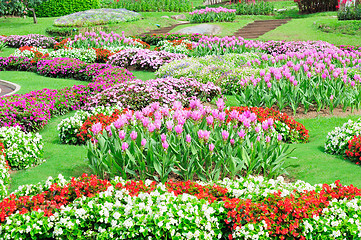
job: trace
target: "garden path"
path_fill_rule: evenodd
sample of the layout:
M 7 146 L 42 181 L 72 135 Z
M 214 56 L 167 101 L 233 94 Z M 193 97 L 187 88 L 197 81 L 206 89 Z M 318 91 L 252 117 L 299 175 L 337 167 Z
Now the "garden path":
M 0 96 L 10 95 L 16 92 L 20 89 L 20 86 L 16 84 L 7 81 L 1 80 L 0 81 Z
M 255 39 L 264 34 L 270 31 L 275 29 L 291 20 L 292 19 L 280 19 L 276 20 L 255 20 L 254 22 L 250 23 L 237 31 L 234 35 L 234 36 L 239 37 L 241 37 L 249 39 Z
M 0 96 L 3 96 L 12 92 L 14 90 L 9 87 L 4 85 L 3 85 L 0 83 Z

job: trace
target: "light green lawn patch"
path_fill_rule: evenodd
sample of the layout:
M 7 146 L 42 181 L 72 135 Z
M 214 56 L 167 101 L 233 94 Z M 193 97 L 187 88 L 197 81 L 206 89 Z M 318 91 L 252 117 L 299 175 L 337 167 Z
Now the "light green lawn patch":
M 14 53 L 15 49 L 13 48 L 9 48 L 7 47 L 3 49 L 0 53 L 0 57 L 7 57 L 11 54 Z
M 46 126 L 39 133 L 42 135 L 44 143 L 44 158 L 47 161 L 40 165 L 24 170 L 17 171 L 11 174 L 11 181 L 10 190 L 14 191 L 18 186 L 26 184 L 35 184 L 39 182 L 43 182 L 50 176 L 55 177 L 61 174 L 68 179 L 72 177 L 76 177 L 80 176 L 84 173 L 91 173 L 86 160 L 86 150 L 84 146 L 79 146 L 60 144 L 57 130 L 57 126 L 62 119 L 72 116 L 74 111 L 63 116 L 52 118 Z
M 135 77 L 144 81 L 151 79 L 155 79 L 156 77 L 154 72 L 142 71 L 131 71 Z
M 260 40 L 282 40 L 291 41 L 300 40 L 304 41 L 311 40 L 319 40 L 326 41 L 333 44 L 338 45 L 359 45 L 361 41 L 361 35 L 354 36 L 346 35 L 338 33 L 325 33 L 318 29 L 314 23 L 321 20 L 324 21 L 334 21 L 336 15 L 332 16 L 318 16 L 299 19 L 294 19 L 287 23 L 263 35 L 258 38 Z
M 51 26 L 52 26 L 53 22 L 56 18 L 57 17 L 49 18 L 38 18 L 38 24 L 34 24 L 33 22 L 33 18 L 31 18 L 27 17 L 26 19 L 22 18 L 0 18 L 0 34 L 3 35 L 19 35 L 36 34 L 40 34 L 44 35 L 45 33 L 45 29 Z
M 43 88 L 54 89 L 61 89 L 66 87 L 70 87 L 74 85 L 86 85 L 86 82 L 70 79 L 54 78 L 44 77 L 32 72 L 4 71 L 0 71 L 0 79 L 12 82 L 17 84 L 21 86 L 21 87 L 17 94 L 22 94 L 27 93 L 31 91 L 45 89 Z

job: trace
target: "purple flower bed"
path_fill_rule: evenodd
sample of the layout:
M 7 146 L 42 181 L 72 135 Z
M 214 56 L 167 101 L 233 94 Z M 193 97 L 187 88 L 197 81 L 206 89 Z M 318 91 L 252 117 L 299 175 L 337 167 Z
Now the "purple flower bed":
M 36 70 L 36 63 L 32 61 L 29 58 L 25 57 L 19 57 L 11 56 L 9 57 L 0 57 L 0 71 L 34 71 L 35 68 Z
M 43 48 L 53 48 L 54 46 L 57 42 L 54 38 L 41 35 L 37 34 L 31 34 L 27 35 L 11 35 L 4 38 L 5 41 L 8 47 L 18 48 L 20 47 L 27 46 L 31 46 Z
M 129 82 L 124 82 L 104 90 L 93 97 L 89 99 L 89 101 L 86 105 L 85 109 L 92 109 L 98 106 L 109 106 L 118 105 L 122 107 L 137 110 L 139 110 L 154 102 L 158 102 L 170 106 L 175 101 L 180 101 L 184 106 L 188 106 L 192 99 L 197 99 L 210 102 L 214 98 L 221 94 L 221 89 L 210 82 L 206 84 L 203 84 L 192 78 L 180 78 L 180 79 L 169 77 L 167 78 L 161 78 L 144 81 L 136 79 L 136 80 Z
M 264 42 L 261 46 L 261 49 L 265 50 L 266 52 L 271 54 L 274 55 L 285 54 L 291 52 L 297 52 L 301 53 L 310 50 L 323 51 L 332 49 L 333 50 L 338 51 L 339 49 L 335 46 L 334 45 L 327 42 L 321 41 L 292 41 L 288 42 L 284 41 L 266 41 L 268 42 Z
M 182 59 L 187 56 L 183 54 L 171 53 L 164 51 L 153 51 L 146 49 L 125 49 L 110 57 L 107 63 L 113 65 L 127 68 L 130 67 L 134 68 L 138 70 L 146 70 L 155 71 L 163 65 L 172 61 Z

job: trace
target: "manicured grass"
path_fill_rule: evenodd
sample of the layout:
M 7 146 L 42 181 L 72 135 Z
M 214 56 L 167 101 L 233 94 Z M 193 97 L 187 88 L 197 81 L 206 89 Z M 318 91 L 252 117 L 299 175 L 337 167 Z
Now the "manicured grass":
M 316 22 L 316 27 L 320 30 L 327 33 L 344 34 L 361 36 L 361 20 L 348 20 L 340 21 L 337 19 L 327 19 L 327 21 L 320 21 Z
M 143 80 L 144 81 L 151 79 L 155 79 L 156 77 L 154 72 L 142 71 L 131 71 L 134 75 L 135 76 L 139 79 Z
M 243 27 L 254 20 L 250 19 L 242 19 L 242 17 L 241 16 L 237 16 L 235 22 L 223 22 L 209 23 L 205 23 L 208 24 L 213 25 L 217 25 L 221 27 L 221 33 L 217 35 L 224 36 L 230 36 L 234 34 L 237 30 Z M 184 28 L 192 26 L 201 25 L 199 24 L 188 24 L 190 25 L 180 26 L 179 26 L 171 30 L 171 32 L 176 32 Z
M 39 165 L 26 170 L 21 170 L 11 174 L 11 181 L 10 190 L 14 191 L 18 186 L 26 184 L 35 184 L 41 181 L 45 181 L 50 176 L 55 177 L 61 174 L 67 178 L 80 176 L 83 173 L 91 173 L 86 161 L 86 150 L 84 146 L 77 146 L 60 144 L 58 136 L 57 127 L 61 120 L 74 114 L 73 112 L 63 116 L 52 118 L 46 126 L 39 133 L 42 135 L 44 143 L 44 158 L 47 161 Z
M 0 71 L 0 79 L 12 82 L 17 84 L 21 86 L 21 87 L 17 94 L 27 93 L 34 90 L 40 90 L 45 88 L 52 89 L 61 89 L 66 87 L 70 87 L 76 85 L 86 84 L 86 82 L 79 81 L 71 79 L 53 78 L 44 77 L 32 72 L 20 72 L 4 71 Z
M 330 16 L 321 16 L 321 14 L 313 17 L 302 18 L 298 19 L 293 19 L 289 22 L 263 35 L 258 38 L 260 40 L 284 40 L 289 41 L 300 40 L 304 41 L 311 40 L 319 40 L 326 41 L 333 44 L 338 45 L 359 45 L 361 41 L 361 35 L 354 36 L 346 35 L 338 33 L 325 33 L 318 29 L 314 23 L 318 21 L 334 21 L 336 16 L 334 12 L 334 15 Z
M 7 47 L 3 49 L 0 53 L 0 57 L 7 57 L 15 51 L 15 49 L 13 48 L 9 48 Z
M 52 18 L 38 18 L 38 24 L 34 24 L 33 22 L 33 18 L 31 18 L 27 17 L 26 19 L 22 18 L 0 18 L 0 34 L 3 35 L 16 35 L 37 34 L 45 34 L 45 29 L 51 26 L 56 17 Z
M 331 131 L 336 127 L 340 126 L 350 119 L 356 120 L 361 116 L 350 116 L 346 118 L 333 117 L 329 118 L 321 118 L 296 120 L 305 125 L 305 126 L 310 132 L 310 143 L 293 145 L 292 146 L 295 150 L 292 155 L 299 159 L 290 159 L 288 163 L 295 166 L 288 168 L 288 170 L 291 176 L 297 179 L 303 180 L 312 184 L 323 183 L 331 183 L 339 179 L 343 185 L 347 185 L 352 184 L 358 187 L 361 187 L 361 167 L 347 160 L 340 156 L 331 155 L 324 152 L 324 144 L 326 140 L 327 133 Z

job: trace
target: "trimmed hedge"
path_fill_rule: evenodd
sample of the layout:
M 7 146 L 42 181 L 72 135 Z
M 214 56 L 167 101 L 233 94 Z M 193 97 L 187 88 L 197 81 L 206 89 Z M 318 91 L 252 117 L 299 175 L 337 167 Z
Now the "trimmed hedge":
M 73 13 L 87 10 L 92 9 L 96 9 L 100 8 L 100 0 L 50 0 L 43 2 L 41 5 L 36 8 L 36 13 L 38 17 L 55 17 L 62 16 Z
M 298 5 L 299 9 L 299 12 L 303 14 L 307 14 L 320 12 L 331 11 L 337 11 L 338 1 L 339 0 L 294 0 Z

